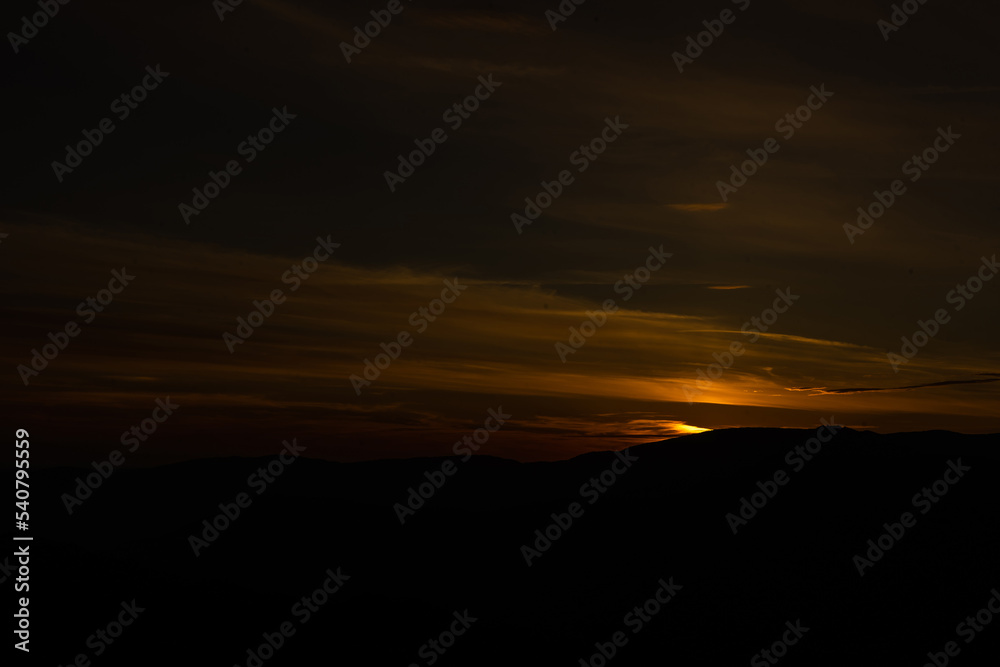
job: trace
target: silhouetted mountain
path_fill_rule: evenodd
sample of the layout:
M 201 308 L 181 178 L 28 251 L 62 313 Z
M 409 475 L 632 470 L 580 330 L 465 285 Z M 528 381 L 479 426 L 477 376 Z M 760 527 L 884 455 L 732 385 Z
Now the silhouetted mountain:
M 755 655 L 783 637 L 797 640 L 780 662 L 791 665 L 922 665 L 950 641 L 957 641 L 961 666 L 994 664 L 1000 640 L 1000 622 L 985 626 L 968 644 L 955 626 L 984 607 L 1000 583 L 1000 537 L 996 495 L 1000 482 L 1000 436 L 934 432 L 885 435 L 843 428 L 814 454 L 797 452 L 815 431 L 731 428 L 632 447 L 628 453 L 590 453 L 567 461 L 525 464 L 489 457 L 392 460 L 346 464 L 298 458 L 263 487 L 250 477 L 279 458 L 201 460 L 149 469 L 118 469 L 69 515 L 62 500 L 89 471 L 66 469 L 33 470 L 32 654 L 52 664 L 68 665 L 82 652 L 96 664 L 183 664 L 195 658 L 196 664 L 248 665 L 247 648 L 257 648 L 286 621 L 296 630 L 264 664 L 430 665 L 498 665 L 600 665 L 591 656 L 621 632 L 611 665 L 772 664 Z M 145 611 L 98 657 L 86 641 L 134 599 Z M 190 540 L 243 492 L 252 502 L 195 557 Z M 433 473 L 453 464 L 456 472 L 401 524 L 398 506 Z M 860 575 L 856 560 L 908 511 L 914 519 L 889 549 Z M 300 602 L 340 569 L 342 586 L 305 621 Z M 573 503 L 579 503 L 578 517 L 543 551 L 537 536 Z M 466 610 L 475 620 L 440 657 L 426 643 L 455 625 Z M 666 603 L 644 621 L 632 611 L 660 591 Z M 739 524 L 742 497 L 763 506 Z M 539 548 L 528 565 L 521 545 Z M 913 498 L 926 487 L 937 500 Z M 808 627 L 800 640 L 787 628 Z

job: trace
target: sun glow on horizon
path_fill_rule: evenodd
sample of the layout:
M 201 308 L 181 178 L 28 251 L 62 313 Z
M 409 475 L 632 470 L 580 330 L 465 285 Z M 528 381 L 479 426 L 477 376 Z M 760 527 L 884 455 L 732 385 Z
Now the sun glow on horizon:
M 684 424 L 674 424 L 670 427 L 677 431 L 681 431 L 682 435 L 701 433 L 711 431 L 712 429 L 705 428 Z

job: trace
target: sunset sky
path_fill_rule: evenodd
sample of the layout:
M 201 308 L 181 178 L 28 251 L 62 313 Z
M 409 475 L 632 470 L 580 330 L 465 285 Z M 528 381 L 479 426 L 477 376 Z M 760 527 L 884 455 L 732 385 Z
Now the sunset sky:
M 19 120 L 6 131 L 9 153 L 0 244 L 5 310 L 6 410 L 51 443 L 49 463 L 84 463 L 103 454 L 167 396 L 181 406 L 135 455 L 136 465 L 198 457 L 274 454 L 293 436 L 313 455 L 340 461 L 443 454 L 500 406 L 512 416 L 481 453 L 525 460 L 550 460 L 708 429 L 759 426 L 807 428 L 831 417 L 842 425 L 885 432 L 940 429 L 973 433 L 1000 432 L 1000 362 L 996 350 L 1000 280 L 988 280 L 960 309 L 950 292 L 978 274 L 1000 250 L 996 116 L 1000 95 L 992 26 L 975 18 L 985 3 L 926 4 L 885 41 L 876 23 L 891 14 L 891 3 L 706 2 L 684 5 L 587 1 L 553 31 L 543 13 L 559 3 L 408 3 L 348 64 L 339 45 L 386 5 L 248 0 L 220 19 L 208 0 L 194 7 L 127 3 L 69 4 L 16 53 L 7 50 L 8 96 Z M 288 299 L 232 354 L 222 337 L 276 288 Z M 26 387 L 17 369 L 71 320 L 82 330 Z M 57 181 L 52 164 L 107 116 L 116 126 L 78 167 Z M 206 208 L 186 222 L 178 208 L 232 159 L 243 168 Z M 403 331 L 413 342 L 358 396 L 349 379 Z M 555 347 L 609 298 L 620 309 L 563 363 Z M 843 228 L 898 178 L 907 190 L 852 244 Z M 679 73 L 673 54 L 728 7 L 736 19 Z M 895 372 L 886 358 L 941 308 L 950 316 L 933 338 Z M 384 174 L 439 127 L 448 137 L 392 192 Z M 773 136 L 780 147 L 737 191 L 721 197 L 718 182 Z M 574 176 L 558 198 L 519 233 L 511 218 L 565 169 Z M 136 277 L 88 324 L 75 311 L 124 267 Z M 317 236 L 341 245 L 293 293 L 281 276 L 317 248 Z M 157 66 L 169 75 L 123 120 L 110 105 Z M 421 333 L 409 318 L 455 279 L 467 288 Z M 295 116 L 250 163 L 237 148 L 271 120 L 275 108 Z M 607 128 L 607 118 L 628 126 L 582 172 L 571 156 Z M 799 297 L 754 342 L 740 327 L 775 304 L 777 289 Z M 671 255 L 627 301 L 614 285 L 646 263 L 651 247 Z M 442 116 L 490 77 L 499 85 L 455 130 Z M 788 139 L 775 124 L 811 97 L 813 86 L 832 93 Z M 942 134 L 959 136 L 915 182 L 903 168 Z M 738 341 L 744 349 L 720 378 L 698 388 L 698 376 Z M 25 5 L 5 20 L 9 30 L 35 5 Z

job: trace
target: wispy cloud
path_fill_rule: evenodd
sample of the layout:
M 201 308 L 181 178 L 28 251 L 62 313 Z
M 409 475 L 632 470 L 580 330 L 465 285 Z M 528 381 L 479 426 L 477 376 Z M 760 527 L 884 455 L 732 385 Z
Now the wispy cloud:
M 450 12 L 435 12 L 426 10 L 417 14 L 419 21 L 425 25 L 455 30 L 466 31 L 492 32 L 526 34 L 546 34 L 550 32 L 542 21 L 524 16 L 511 14 L 504 15 L 495 13 L 475 12 L 454 13 Z
M 713 212 L 725 209 L 729 207 L 729 203 L 690 203 L 688 204 L 668 204 L 667 206 L 675 210 L 687 212 Z
M 788 387 L 788 391 L 813 392 L 809 395 L 831 395 L 854 394 L 868 392 L 882 392 L 905 391 L 916 389 L 954 385 L 990 383 L 1000 381 L 1000 373 L 981 373 L 981 375 L 994 376 L 987 379 L 955 380 L 949 380 L 930 383 L 892 387 L 876 387 L 832 389 L 827 387 Z

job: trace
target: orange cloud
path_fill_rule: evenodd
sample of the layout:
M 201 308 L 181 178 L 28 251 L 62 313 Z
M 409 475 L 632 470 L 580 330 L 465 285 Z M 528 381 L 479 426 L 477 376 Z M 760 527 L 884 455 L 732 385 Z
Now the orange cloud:
M 713 212 L 725 209 L 729 207 L 729 203 L 692 203 L 690 204 L 669 204 L 668 207 L 678 211 L 691 212 Z

